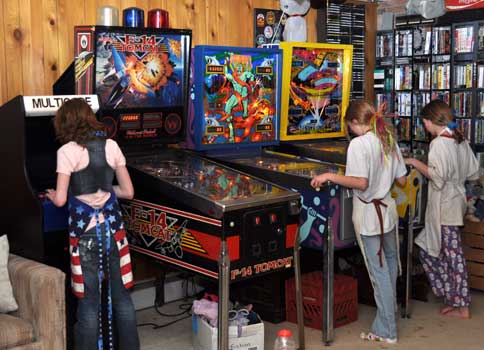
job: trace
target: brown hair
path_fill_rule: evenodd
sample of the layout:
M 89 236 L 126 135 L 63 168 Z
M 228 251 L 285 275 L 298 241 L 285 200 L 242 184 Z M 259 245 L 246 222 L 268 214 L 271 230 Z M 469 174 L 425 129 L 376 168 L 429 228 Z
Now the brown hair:
M 377 112 L 375 109 L 369 102 L 362 100 L 357 100 L 350 102 L 345 115 L 346 124 L 353 121 L 361 125 L 368 125 L 380 141 L 385 155 L 392 154 L 396 150 L 395 144 L 393 127 L 389 123 L 385 122 L 382 110 L 386 107 L 383 105 Z
M 101 122 L 97 121 L 96 117 L 88 103 L 83 98 L 76 98 L 67 101 L 59 108 L 54 119 L 54 126 L 56 134 L 58 140 L 63 144 L 73 141 L 83 146 L 89 141 L 96 138 L 96 132 L 104 131 L 104 126 Z
M 464 141 L 464 137 L 461 131 L 454 125 L 448 125 L 454 121 L 453 113 L 450 107 L 444 102 L 437 99 L 433 100 L 422 108 L 421 115 L 423 119 L 429 120 L 435 125 L 442 126 L 446 126 L 450 128 L 453 132 L 453 136 L 457 143 L 460 143 Z

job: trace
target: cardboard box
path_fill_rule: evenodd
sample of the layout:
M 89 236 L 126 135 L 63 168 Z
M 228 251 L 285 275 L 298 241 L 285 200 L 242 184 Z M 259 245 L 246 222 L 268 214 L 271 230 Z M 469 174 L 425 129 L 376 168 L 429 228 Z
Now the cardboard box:
M 238 333 L 238 327 L 234 326 L 229 327 L 229 350 L 264 350 L 264 325 L 261 319 L 260 323 L 242 327 L 240 337 Z M 218 329 L 213 327 L 202 318 L 194 314 L 192 318 L 193 338 L 193 346 L 194 350 L 217 350 L 218 336 Z

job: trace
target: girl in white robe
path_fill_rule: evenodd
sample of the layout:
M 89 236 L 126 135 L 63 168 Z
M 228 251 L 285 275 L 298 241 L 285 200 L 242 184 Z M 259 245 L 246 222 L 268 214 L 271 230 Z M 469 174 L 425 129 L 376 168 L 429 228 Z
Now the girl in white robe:
M 444 315 L 462 318 L 470 318 L 470 299 L 468 277 L 465 260 L 463 254 L 459 226 L 462 226 L 466 207 L 465 189 L 464 184 L 466 180 L 478 180 L 479 164 L 468 143 L 457 128 L 457 123 L 453 122 L 452 110 L 447 104 L 439 100 L 434 100 L 425 106 L 421 112 L 425 128 L 434 138 L 430 144 L 428 156 L 428 165 L 418 160 L 411 158 L 405 160 L 406 163 L 413 166 L 429 179 L 428 197 L 424 228 L 414 242 L 421 247 L 420 259 L 435 295 L 443 298 L 445 306 L 439 312 Z
M 396 281 L 399 268 L 398 237 L 397 233 L 398 217 L 395 201 L 391 196 L 390 191 L 395 179 L 403 186 L 405 182 L 406 168 L 399 148 L 393 138 L 392 130 L 384 121 L 381 111 L 376 112 L 371 105 L 363 101 L 352 101 L 349 106 L 345 116 L 345 120 L 348 126 L 357 137 L 351 141 L 348 149 L 345 175 L 329 173 L 320 174 L 312 179 L 311 185 L 317 188 L 329 181 L 353 189 L 353 208 L 352 219 L 360 248 L 362 252 L 374 290 L 374 295 L 377 306 L 377 313 L 369 332 L 362 333 L 361 338 L 374 341 L 381 341 L 391 344 L 397 343 L 396 308 Z

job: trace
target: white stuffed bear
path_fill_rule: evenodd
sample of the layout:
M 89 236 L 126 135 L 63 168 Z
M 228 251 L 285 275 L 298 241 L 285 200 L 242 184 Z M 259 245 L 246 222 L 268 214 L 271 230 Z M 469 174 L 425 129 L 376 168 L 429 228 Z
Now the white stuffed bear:
M 283 12 L 287 17 L 283 33 L 283 41 L 300 42 L 306 42 L 307 38 L 307 31 L 306 22 L 304 17 L 309 10 L 310 6 L 310 0 L 280 0 L 280 7 Z

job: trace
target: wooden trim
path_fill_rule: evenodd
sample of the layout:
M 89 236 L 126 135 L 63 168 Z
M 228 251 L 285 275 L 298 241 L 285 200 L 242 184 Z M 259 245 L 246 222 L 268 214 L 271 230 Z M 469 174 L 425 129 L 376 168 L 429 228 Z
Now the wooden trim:
M 469 281 L 470 279 L 470 287 L 476 289 L 483 291 L 484 291 L 484 277 L 470 276 Z
M 484 250 L 480 249 L 471 248 L 467 247 L 463 247 L 465 259 L 471 261 L 484 263 Z
M 470 261 L 467 262 L 467 267 L 469 274 L 475 276 L 479 276 L 484 277 L 484 264 L 477 263 Z
M 467 221 L 466 220 L 465 225 L 462 229 L 462 232 L 465 233 L 471 233 L 484 236 L 484 222 L 473 222 Z
M 463 233 L 462 238 L 463 243 L 465 246 L 484 249 L 484 235 L 479 235 L 471 233 Z M 482 250 L 482 254 L 484 255 L 484 250 Z

